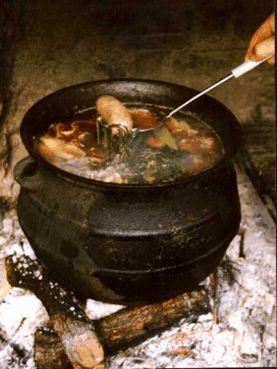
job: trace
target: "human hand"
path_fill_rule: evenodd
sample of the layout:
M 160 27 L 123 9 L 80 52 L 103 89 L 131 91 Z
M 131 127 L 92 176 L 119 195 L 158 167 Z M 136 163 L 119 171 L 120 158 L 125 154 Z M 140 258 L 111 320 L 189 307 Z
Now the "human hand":
M 267 60 L 271 64 L 275 64 L 275 15 L 273 12 L 265 21 L 256 31 L 253 35 L 250 41 L 245 57 L 245 61 L 250 60 L 259 61 L 268 57 L 271 55 L 273 56 Z

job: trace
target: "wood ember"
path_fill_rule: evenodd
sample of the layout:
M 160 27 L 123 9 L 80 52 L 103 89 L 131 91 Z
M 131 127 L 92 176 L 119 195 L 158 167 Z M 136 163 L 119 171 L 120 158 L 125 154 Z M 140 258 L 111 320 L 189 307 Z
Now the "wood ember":
M 11 285 L 31 290 L 43 303 L 51 319 L 54 328 L 62 342 L 66 353 L 74 369 L 90 369 L 95 367 L 103 361 L 104 357 L 103 349 L 96 335 L 94 326 L 92 321 L 87 318 L 82 308 L 72 293 L 68 293 L 55 282 L 50 281 L 45 275 L 42 267 L 37 260 L 33 260 L 24 255 L 19 257 L 13 256 L 6 257 L 7 278 Z

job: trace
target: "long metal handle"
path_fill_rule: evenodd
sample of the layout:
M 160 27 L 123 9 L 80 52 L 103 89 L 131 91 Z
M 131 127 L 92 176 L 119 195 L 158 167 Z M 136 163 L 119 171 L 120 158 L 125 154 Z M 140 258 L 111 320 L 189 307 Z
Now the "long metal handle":
M 229 75 L 223 78 L 190 99 L 183 104 L 178 107 L 168 114 L 167 117 L 168 118 L 172 116 L 177 112 L 197 99 L 215 88 L 233 78 L 239 78 L 239 77 L 253 69 L 267 60 L 272 57 L 272 55 L 258 62 L 249 60 L 243 63 L 237 67 L 233 69 Z
M 175 109 L 167 115 L 167 118 L 171 117 L 173 115 L 180 110 L 191 103 L 192 102 L 200 97 L 205 94 L 217 87 L 223 83 L 234 77 L 234 75 L 232 74 L 230 74 L 217 82 L 211 86 L 201 92 L 190 99 L 180 106 Z

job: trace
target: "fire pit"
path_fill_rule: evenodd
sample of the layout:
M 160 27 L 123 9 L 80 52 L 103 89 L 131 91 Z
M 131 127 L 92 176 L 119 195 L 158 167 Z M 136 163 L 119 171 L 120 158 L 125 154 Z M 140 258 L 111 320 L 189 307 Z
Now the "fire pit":
M 132 185 L 104 183 L 77 176 L 63 171 L 45 161 L 33 148 L 33 137 L 43 132 L 50 124 L 70 117 L 80 110 L 92 106 L 99 95 L 108 94 L 116 96 L 125 102 L 137 102 L 174 107 L 195 94 L 194 90 L 185 87 L 157 81 L 135 80 L 119 80 L 86 83 L 60 90 L 36 103 L 25 115 L 21 128 L 22 139 L 31 157 L 22 160 L 15 166 L 15 177 L 22 187 L 18 202 L 18 217 L 22 228 L 40 260 L 44 262 L 56 278 L 74 290 L 79 296 L 90 297 L 109 302 L 124 303 L 164 299 L 193 288 L 214 270 L 221 260 L 229 244 L 238 231 L 240 220 L 240 208 L 235 173 L 231 160 L 237 151 L 240 140 L 240 129 L 237 121 L 229 110 L 212 98 L 206 96 L 191 107 L 191 111 L 212 127 L 221 139 L 225 150 L 225 156 L 217 165 L 198 175 L 168 183 L 148 185 Z
M 221 367 L 230 366 L 243 367 L 251 365 L 262 366 L 275 366 L 276 362 L 275 283 L 275 226 L 267 211 L 242 168 L 237 168 L 239 190 L 242 207 L 242 227 L 228 249 L 226 255 L 214 274 L 201 283 L 201 290 L 183 294 L 172 299 L 150 305 L 128 308 L 115 313 L 122 306 L 106 304 L 91 300 L 87 301 L 85 311 L 93 322 L 98 336 L 103 344 L 105 351 L 106 367 L 110 369 L 121 367 L 126 368 L 187 367 L 212 366 Z M 80 306 L 84 302 L 71 299 L 69 291 L 64 291 L 60 303 L 67 301 L 62 313 L 57 313 L 58 305 L 52 290 L 62 292 L 57 283 L 50 279 L 49 273 L 42 270 L 19 226 L 15 210 L 6 213 L 3 223 L 1 243 L 5 239 L 0 256 L 1 265 L 7 255 L 11 255 L 8 260 L 12 261 L 12 270 L 8 272 L 11 282 L 22 288 L 13 288 L 0 305 L 0 361 L 4 368 L 29 369 L 70 368 L 65 353 L 69 347 L 64 345 L 64 328 L 73 326 L 75 330 L 71 330 L 71 338 L 84 326 L 84 321 L 89 328 L 91 321 L 81 313 Z M 49 314 L 56 330 L 60 327 L 58 323 L 63 316 L 67 318 L 67 324 L 60 333 L 60 339 L 50 326 L 38 330 L 34 336 L 37 327 L 43 326 L 49 319 Z M 140 337 L 144 340 L 158 330 L 158 334 L 140 344 L 116 353 L 122 342 L 126 348 Z M 36 267 L 31 274 L 26 273 L 26 269 L 32 266 Z M 34 291 L 40 301 L 26 289 Z M 2 283 L 0 292 L 7 290 Z M 41 302 L 47 307 L 48 315 Z

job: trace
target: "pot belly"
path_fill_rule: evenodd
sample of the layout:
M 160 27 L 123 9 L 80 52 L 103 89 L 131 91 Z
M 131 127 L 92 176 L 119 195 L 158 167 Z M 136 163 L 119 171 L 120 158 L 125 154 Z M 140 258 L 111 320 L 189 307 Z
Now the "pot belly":
M 212 272 L 220 262 L 230 242 L 237 232 L 240 221 L 240 209 L 235 174 L 232 166 L 223 170 L 220 177 L 194 188 L 190 194 L 182 189 L 173 196 L 164 193 L 155 197 L 155 201 L 150 197 L 127 203 L 119 198 L 100 196 L 94 198 L 86 213 L 79 208 L 70 207 L 66 200 L 64 207 L 54 200 L 53 194 L 49 196 L 49 205 L 40 200 L 40 196 L 22 188 L 18 203 L 18 217 L 22 228 L 38 256 L 57 278 L 74 290 L 77 294 L 105 301 L 121 303 L 159 299 L 175 295 L 191 288 L 196 285 Z M 89 203 L 90 194 L 79 194 L 80 189 L 74 194 L 81 197 Z M 66 189 L 66 185 L 62 185 L 66 198 L 66 193 L 74 193 L 73 189 Z

